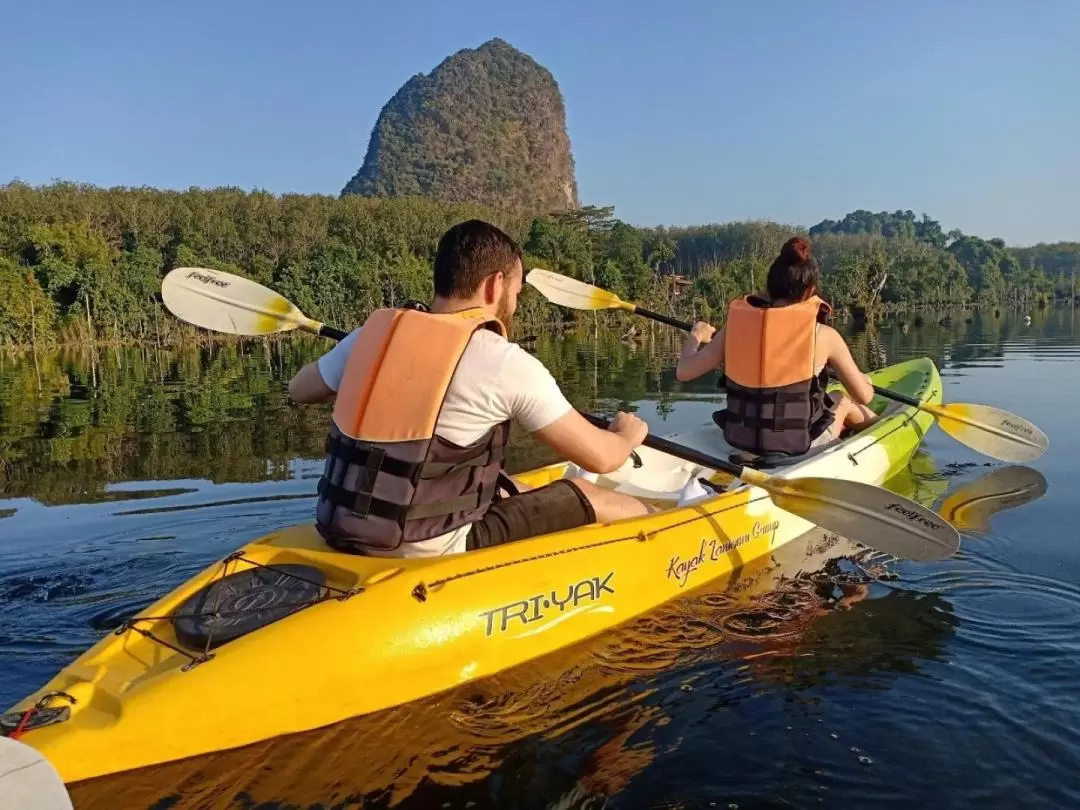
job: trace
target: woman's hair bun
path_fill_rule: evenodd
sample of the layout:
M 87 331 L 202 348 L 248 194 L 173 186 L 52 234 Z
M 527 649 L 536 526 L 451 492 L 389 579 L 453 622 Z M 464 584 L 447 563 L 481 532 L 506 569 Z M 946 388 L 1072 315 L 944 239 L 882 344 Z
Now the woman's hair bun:
M 781 250 L 781 259 L 789 266 L 793 266 L 803 264 L 810 260 L 811 256 L 811 247 L 809 241 L 800 236 L 795 236 L 788 240 L 783 246 Z

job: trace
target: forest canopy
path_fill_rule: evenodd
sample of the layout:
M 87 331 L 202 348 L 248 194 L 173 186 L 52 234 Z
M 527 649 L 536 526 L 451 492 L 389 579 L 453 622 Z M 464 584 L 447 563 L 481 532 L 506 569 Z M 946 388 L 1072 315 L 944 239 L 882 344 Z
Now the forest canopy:
M 0 345 L 87 341 L 171 341 L 183 330 L 159 302 L 163 274 L 178 266 L 210 267 L 251 277 L 295 301 L 308 315 L 345 328 L 359 323 L 375 308 L 431 295 L 431 263 L 438 238 L 449 225 L 474 216 L 492 221 L 520 240 L 526 251 L 526 268 L 546 267 L 602 286 L 651 308 L 720 320 L 730 299 L 762 287 L 769 264 L 785 239 L 796 233 L 809 233 L 822 268 L 824 293 L 839 309 L 876 303 L 888 308 L 1036 305 L 1074 294 L 1074 276 L 1080 265 L 1080 242 L 1010 249 L 1003 241 L 947 231 L 923 214 L 853 212 L 839 222 L 825 221 L 807 230 L 770 222 L 740 222 L 684 228 L 638 228 L 617 219 L 611 207 L 587 206 L 566 211 L 527 213 L 416 198 L 276 194 L 228 188 L 168 191 L 145 188 L 102 188 L 65 182 L 35 188 L 18 182 L 0 186 Z M 531 328 L 548 322 L 572 323 L 576 314 L 552 307 L 526 288 L 519 319 Z

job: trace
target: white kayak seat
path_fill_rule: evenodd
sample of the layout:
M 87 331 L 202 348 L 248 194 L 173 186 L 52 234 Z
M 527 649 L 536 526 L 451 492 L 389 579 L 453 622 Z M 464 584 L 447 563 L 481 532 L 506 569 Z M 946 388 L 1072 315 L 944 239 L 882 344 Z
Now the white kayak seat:
M 600 476 L 596 473 L 590 472 L 584 469 L 572 462 L 568 462 L 566 466 L 562 477 L 568 479 L 580 479 L 588 481 L 595 484 Z
M 55 768 L 36 750 L 11 738 L 0 736 L 0 806 L 5 810 L 71 810 L 73 806 L 66 789 Z
M 679 494 L 678 503 L 680 507 L 687 506 L 713 497 L 717 494 L 715 490 L 702 483 L 701 478 L 707 479 L 711 471 L 701 467 L 696 467 L 690 474 Z
M 600 474 L 588 472 L 572 462 L 566 464 L 561 477 L 565 479 L 585 480 L 630 496 L 656 501 L 680 502 L 684 496 L 684 489 L 699 476 L 709 477 L 713 471 L 680 459 L 675 459 L 647 448 L 639 448 L 636 459 L 631 457 L 618 469 L 608 473 Z

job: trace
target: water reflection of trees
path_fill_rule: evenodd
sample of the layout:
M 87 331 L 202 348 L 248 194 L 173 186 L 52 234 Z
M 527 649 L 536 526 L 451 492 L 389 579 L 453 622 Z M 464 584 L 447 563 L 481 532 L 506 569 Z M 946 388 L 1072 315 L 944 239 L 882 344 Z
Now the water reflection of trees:
M 0 498 L 31 497 L 52 504 L 102 499 L 107 482 L 200 478 L 216 482 L 273 480 L 291 477 L 290 460 L 321 457 L 329 407 L 293 407 L 286 397 L 286 382 L 298 367 L 326 349 L 326 342 L 295 335 L 282 341 L 226 342 L 168 352 L 151 347 L 0 356 Z M 651 399 L 663 420 L 681 400 L 717 397 L 715 374 L 684 385 L 674 379 L 674 364 L 684 336 L 667 329 L 658 331 L 654 340 L 632 340 L 601 331 L 594 341 L 591 328 L 586 336 L 541 334 L 529 346 L 555 375 L 575 407 L 609 412 Z M 1050 342 L 1069 331 L 1069 310 L 1033 311 L 1031 326 L 1015 313 L 976 312 L 969 321 L 961 314 L 931 316 L 918 327 L 895 318 L 858 331 L 845 325 L 856 360 L 869 370 L 913 356 L 929 355 L 942 367 L 1003 358 L 1006 346 L 1018 340 Z M 511 449 L 511 468 L 518 470 L 553 460 L 547 450 L 516 430 Z

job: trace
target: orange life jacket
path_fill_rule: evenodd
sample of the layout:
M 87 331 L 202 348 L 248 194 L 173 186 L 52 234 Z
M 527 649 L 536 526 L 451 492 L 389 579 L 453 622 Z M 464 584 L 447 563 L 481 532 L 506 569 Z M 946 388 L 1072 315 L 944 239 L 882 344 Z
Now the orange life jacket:
M 487 510 L 495 494 L 510 426 L 509 421 L 497 425 L 470 446 L 459 446 L 435 435 L 435 428 L 448 387 L 467 344 L 478 329 L 490 328 L 505 336 L 504 325 L 477 308 L 447 315 L 403 309 L 380 309 L 366 320 L 350 353 L 336 399 L 323 474 L 318 486 L 316 526 L 331 547 L 344 552 L 391 551 L 406 543 L 429 539 L 479 519 Z
M 812 441 L 830 426 L 833 414 L 826 404 L 825 389 L 828 379 L 825 369 L 818 375 L 814 371 L 817 324 L 826 320 L 832 307 L 816 295 L 797 304 L 777 307 L 761 296 L 751 295 L 731 302 L 725 327 L 724 372 L 726 378 L 727 404 L 718 421 L 722 422 L 726 441 L 734 447 L 757 454 L 772 453 L 801 454 L 808 450 Z

